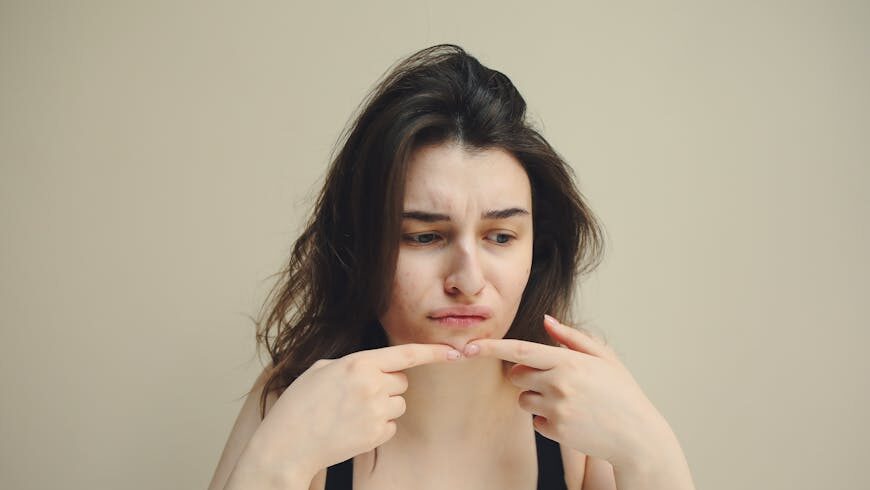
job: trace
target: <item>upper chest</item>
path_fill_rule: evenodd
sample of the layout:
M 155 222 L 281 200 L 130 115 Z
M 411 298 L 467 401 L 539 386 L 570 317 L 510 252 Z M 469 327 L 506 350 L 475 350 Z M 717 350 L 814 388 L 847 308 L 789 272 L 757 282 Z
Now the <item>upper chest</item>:
M 476 449 L 459 445 L 448 451 L 423 451 L 419 452 L 397 451 L 379 451 L 376 465 L 372 453 L 367 453 L 354 459 L 353 490 L 402 490 L 406 489 L 429 490 L 449 488 L 453 490 L 476 490 L 496 488 L 504 490 L 534 490 L 537 486 L 538 469 L 534 433 L 526 434 L 509 444 L 501 444 L 493 450 Z
M 380 490 L 413 488 L 421 490 L 449 488 L 459 490 L 474 490 L 496 488 L 511 490 L 532 490 L 537 488 L 539 466 L 533 428 L 529 433 L 519 435 L 517 440 L 500 445 L 501 449 L 496 451 L 463 451 L 461 446 L 455 446 L 451 452 L 429 453 L 424 457 L 412 451 L 379 451 L 375 465 L 374 451 L 356 456 L 353 461 L 353 490 Z M 563 467 L 563 478 L 569 490 L 579 490 L 583 478 L 586 460 L 585 454 L 561 446 L 556 453 L 549 456 L 552 464 L 553 457 L 559 459 Z M 323 469 L 312 482 L 309 490 L 325 490 L 327 469 Z M 552 478 L 557 479 L 561 476 L 545 469 Z

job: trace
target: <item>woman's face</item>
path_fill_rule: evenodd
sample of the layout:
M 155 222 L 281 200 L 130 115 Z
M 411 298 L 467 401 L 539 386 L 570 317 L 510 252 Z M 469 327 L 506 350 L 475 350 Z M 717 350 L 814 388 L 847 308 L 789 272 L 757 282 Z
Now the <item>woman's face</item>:
M 421 147 L 412 156 L 406 180 L 402 228 L 395 276 L 388 310 L 379 318 L 392 345 L 411 343 L 445 343 L 461 351 L 467 342 L 477 338 L 503 338 L 513 321 L 529 276 L 532 259 L 533 231 L 530 182 L 522 166 L 509 152 L 493 148 L 475 156 L 465 152 L 458 146 L 443 144 Z

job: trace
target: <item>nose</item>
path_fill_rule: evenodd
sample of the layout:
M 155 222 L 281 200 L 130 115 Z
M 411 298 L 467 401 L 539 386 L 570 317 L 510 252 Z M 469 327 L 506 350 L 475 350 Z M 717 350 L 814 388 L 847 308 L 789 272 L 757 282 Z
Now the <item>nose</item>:
M 447 294 L 453 296 L 460 296 L 473 297 L 478 295 L 483 289 L 485 285 L 484 275 L 477 254 L 476 247 L 469 245 L 464 245 L 457 243 L 453 250 L 449 269 L 444 281 L 444 289 Z

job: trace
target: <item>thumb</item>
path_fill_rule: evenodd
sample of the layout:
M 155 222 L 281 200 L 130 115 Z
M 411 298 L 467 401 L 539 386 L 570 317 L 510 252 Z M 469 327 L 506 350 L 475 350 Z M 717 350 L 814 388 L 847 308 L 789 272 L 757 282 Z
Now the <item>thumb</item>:
M 544 321 L 545 329 L 550 336 L 561 345 L 569 349 L 600 357 L 606 357 L 606 351 L 604 346 L 590 336 L 574 328 L 565 325 L 559 322 L 550 315 L 544 315 Z

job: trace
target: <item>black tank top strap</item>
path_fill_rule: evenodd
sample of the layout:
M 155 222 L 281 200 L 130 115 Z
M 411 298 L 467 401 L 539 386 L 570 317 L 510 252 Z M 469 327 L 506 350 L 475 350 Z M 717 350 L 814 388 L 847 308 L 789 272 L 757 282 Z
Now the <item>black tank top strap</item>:
M 561 453 L 559 444 L 535 431 L 535 437 L 538 467 L 538 490 L 567 490 L 564 478 L 564 471 Z M 352 490 L 353 474 L 353 459 L 351 458 L 327 468 L 325 490 Z
M 326 477 L 325 490 L 352 490 L 353 474 L 353 458 L 344 461 L 328 467 Z
M 548 438 L 535 431 L 538 466 L 538 490 L 567 490 L 564 475 L 564 471 L 562 457 L 559 443 Z

